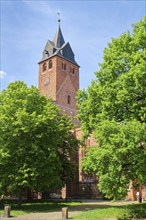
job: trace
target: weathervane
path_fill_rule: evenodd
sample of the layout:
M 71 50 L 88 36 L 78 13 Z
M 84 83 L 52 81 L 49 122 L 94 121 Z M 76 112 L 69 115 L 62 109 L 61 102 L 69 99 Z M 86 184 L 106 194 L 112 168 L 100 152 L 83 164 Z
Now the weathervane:
M 58 21 L 60 25 L 60 20 L 61 22 L 60 18 L 60 14 L 61 13 L 57 12 L 58 16 Z

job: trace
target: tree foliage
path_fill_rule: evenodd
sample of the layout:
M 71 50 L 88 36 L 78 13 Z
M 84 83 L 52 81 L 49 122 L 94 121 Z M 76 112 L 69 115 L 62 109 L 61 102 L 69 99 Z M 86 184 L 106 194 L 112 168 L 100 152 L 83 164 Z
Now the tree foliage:
M 71 130 L 73 126 L 70 120 L 67 116 L 60 114 L 59 110 L 51 101 L 46 99 L 44 96 L 40 96 L 38 89 L 35 87 L 27 88 L 27 85 L 20 81 L 10 83 L 7 90 L 3 90 L 0 96 L 0 171 L 0 188 L 2 193 L 5 190 L 14 191 L 18 191 L 24 188 L 29 189 L 33 189 L 37 191 L 42 191 L 42 192 L 60 188 L 65 184 L 66 180 L 71 178 L 73 175 L 73 169 L 74 165 L 70 159 L 76 150 L 77 142 Z
M 100 66 L 100 70 L 96 74 L 96 80 L 94 80 L 87 90 L 79 91 L 78 96 L 78 102 L 79 110 L 78 117 L 81 121 L 85 137 L 93 132 L 98 143 L 98 147 L 92 147 L 87 153 L 87 155 L 83 161 L 83 166 L 86 171 L 95 171 L 99 176 L 99 186 L 101 190 L 108 198 L 113 197 L 117 198 L 126 195 L 128 186 L 129 180 L 137 179 L 139 183 L 146 183 L 146 169 L 143 168 L 146 167 L 146 102 L 146 18 L 144 18 L 134 25 L 132 33 L 128 32 L 123 34 L 118 38 L 113 38 L 111 43 L 108 43 L 108 47 L 104 51 L 103 62 Z

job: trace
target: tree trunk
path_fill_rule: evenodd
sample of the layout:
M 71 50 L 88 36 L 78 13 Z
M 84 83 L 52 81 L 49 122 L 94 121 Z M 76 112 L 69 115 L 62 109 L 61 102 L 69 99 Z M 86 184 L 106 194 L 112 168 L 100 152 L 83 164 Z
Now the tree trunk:
M 19 189 L 18 200 L 18 207 L 21 207 L 22 203 L 22 188 Z
M 33 200 L 32 195 L 30 187 L 28 190 L 27 188 L 27 201 L 32 201 Z

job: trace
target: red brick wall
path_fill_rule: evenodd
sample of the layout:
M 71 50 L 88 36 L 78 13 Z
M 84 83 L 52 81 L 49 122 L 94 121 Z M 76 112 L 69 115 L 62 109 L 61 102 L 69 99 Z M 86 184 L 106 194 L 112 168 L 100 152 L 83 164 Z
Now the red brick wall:
M 65 111 L 67 111 L 68 108 L 68 111 L 69 115 L 76 114 L 76 108 L 77 110 L 76 103 L 76 98 L 77 92 L 79 88 L 79 70 L 78 66 L 74 65 L 73 64 L 58 56 L 57 57 L 57 64 L 56 75 L 57 73 L 56 82 L 56 103 Z M 70 69 L 73 65 L 74 66 L 75 72 L 73 75 L 70 71 Z M 66 68 L 65 71 L 62 67 L 62 63 L 66 64 Z M 70 103 L 68 103 L 68 96 L 70 96 Z M 72 112 L 71 110 L 72 108 Z
M 48 98 L 50 98 L 55 101 L 56 99 L 56 71 L 57 59 L 58 58 L 54 57 L 52 58 L 51 58 L 53 65 L 51 69 L 48 68 L 49 61 L 50 59 L 44 61 L 39 64 L 39 87 L 40 93 L 45 95 Z M 46 71 L 43 71 L 43 65 L 45 62 L 47 66 Z

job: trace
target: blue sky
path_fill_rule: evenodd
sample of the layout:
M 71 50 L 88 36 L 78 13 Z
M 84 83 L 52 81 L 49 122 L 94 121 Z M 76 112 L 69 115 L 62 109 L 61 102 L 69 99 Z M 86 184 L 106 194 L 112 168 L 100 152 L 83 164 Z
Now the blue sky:
M 112 37 L 119 37 L 122 33 L 131 29 L 131 25 L 142 19 L 145 14 L 145 0 L 108 0 L 110 1 L 103 0 L 89 1 L 85 0 L 79 1 L 78 0 L 74 1 L 68 0 L 64 1 L 36 0 L 0 0 L 1 8 L 1 45 L 0 50 L 1 54 L 0 59 L 0 70 L 1 90 L 5 89 L 9 83 L 18 80 L 22 80 L 29 86 L 33 85 L 38 86 L 38 63 L 41 59 L 43 50 L 48 39 L 53 40 L 55 33 L 58 28 L 58 19 L 57 12 L 61 13 L 61 27 L 64 38 L 66 42 L 69 42 L 75 54 L 75 58 L 80 67 L 80 88 L 85 89 L 90 85 L 91 81 L 95 78 L 94 73 L 99 69 L 98 64 L 102 62 L 103 52 L 104 48 L 107 46 L 107 42 L 110 42 Z

